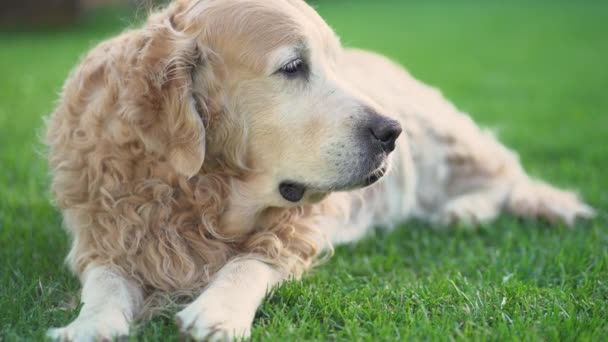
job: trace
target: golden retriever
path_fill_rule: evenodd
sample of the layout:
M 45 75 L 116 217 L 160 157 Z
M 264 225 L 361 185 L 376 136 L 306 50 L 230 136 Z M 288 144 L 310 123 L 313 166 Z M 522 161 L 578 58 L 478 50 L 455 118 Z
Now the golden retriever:
M 311 7 L 301 0 L 178 0 L 150 16 L 142 28 L 131 30 L 94 48 L 68 78 L 56 111 L 49 117 L 47 139 L 54 197 L 64 216 L 65 227 L 74 240 L 66 262 L 82 282 L 82 309 L 77 319 L 66 327 L 48 330 L 52 339 L 83 341 L 128 335 L 130 322 L 150 311 L 152 298 L 167 298 L 183 293 L 199 297 L 176 315 L 181 331 L 194 339 L 248 337 L 255 312 L 268 290 L 285 280 L 299 277 L 325 248 L 361 238 L 370 226 L 391 226 L 413 217 L 439 224 L 488 222 L 504 211 L 517 215 L 573 224 L 577 217 L 593 217 L 593 210 L 572 194 L 528 177 L 515 155 L 441 96 L 440 92 L 421 83 L 391 61 L 372 53 L 342 48 L 335 34 Z

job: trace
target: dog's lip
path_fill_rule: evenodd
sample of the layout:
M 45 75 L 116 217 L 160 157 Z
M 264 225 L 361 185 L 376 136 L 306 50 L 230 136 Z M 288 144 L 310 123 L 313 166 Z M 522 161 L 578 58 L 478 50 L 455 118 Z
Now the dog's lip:
M 380 180 L 386 173 L 388 168 L 385 164 L 384 164 L 379 167 L 370 173 L 361 181 L 349 184 L 338 186 L 325 186 L 327 187 L 320 186 L 306 185 L 306 184 L 294 181 L 284 181 L 279 184 L 279 191 L 282 197 L 289 202 L 296 203 L 303 199 L 307 191 L 311 191 L 313 193 L 327 193 L 335 191 L 348 191 L 369 186 Z
M 362 180 L 355 182 L 342 186 L 336 187 L 332 187 L 329 191 L 348 191 L 352 190 L 366 187 L 371 185 L 375 183 L 381 179 L 386 173 L 388 169 L 387 163 L 382 163 L 380 166 L 365 176 Z
M 370 175 L 366 177 L 364 182 L 364 186 L 368 186 L 373 184 L 377 182 L 379 180 L 385 175 L 387 171 L 387 165 L 383 165 L 377 169 L 370 174 Z

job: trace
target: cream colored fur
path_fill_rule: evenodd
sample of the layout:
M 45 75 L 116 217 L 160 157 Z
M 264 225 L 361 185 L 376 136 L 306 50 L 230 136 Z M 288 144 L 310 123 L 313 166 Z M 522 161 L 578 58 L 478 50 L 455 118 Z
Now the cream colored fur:
M 52 190 L 73 240 L 67 263 L 83 282 L 83 308 L 77 319 L 65 327 L 48 331 L 53 339 L 83 341 L 124 336 L 132 320 L 147 314 L 151 299 L 185 293 L 199 297 L 176 316 L 182 331 L 195 339 L 248 337 L 255 312 L 268 290 L 283 280 L 300 276 L 333 243 L 351 242 L 363 237 L 370 227 L 380 225 L 391 227 L 412 217 L 440 224 L 488 222 L 503 212 L 573 225 L 577 218 L 593 217 L 593 210 L 568 191 L 560 190 L 527 176 L 515 155 L 434 90 L 413 78 L 402 68 L 380 56 L 368 52 L 345 49 L 322 19 L 302 0 L 180 0 L 153 14 L 142 28 L 129 31 L 94 48 L 67 80 L 60 103 L 48 122 L 49 163 L 53 174 Z M 363 147 L 353 134 L 355 123 L 364 122 L 369 109 L 400 121 L 404 131 L 393 154 L 383 162 L 391 171 L 371 187 L 353 189 L 360 165 L 367 162 Z M 308 79 L 292 80 L 276 73 L 283 65 L 304 54 L 311 71 Z M 291 204 L 277 190 L 284 180 L 296 180 L 311 185 L 302 200 Z

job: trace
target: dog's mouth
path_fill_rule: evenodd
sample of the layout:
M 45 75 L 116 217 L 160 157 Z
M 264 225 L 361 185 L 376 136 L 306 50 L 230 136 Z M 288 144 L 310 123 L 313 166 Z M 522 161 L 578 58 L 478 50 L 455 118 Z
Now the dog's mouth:
M 374 171 L 367 177 L 365 179 L 362 187 L 365 187 L 371 185 L 375 183 L 379 180 L 385 175 L 387 171 L 387 167 L 386 165 L 382 165 L 382 166 Z
M 387 166 L 384 164 L 370 173 L 361 181 L 351 183 L 328 186 L 319 186 L 309 185 L 293 181 L 285 181 L 280 183 L 279 188 L 279 192 L 284 199 L 290 202 L 295 203 L 300 202 L 308 191 L 317 194 L 324 194 L 336 191 L 345 191 L 352 190 L 369 186 L 375 183 L 385 175 L 387 171 Z

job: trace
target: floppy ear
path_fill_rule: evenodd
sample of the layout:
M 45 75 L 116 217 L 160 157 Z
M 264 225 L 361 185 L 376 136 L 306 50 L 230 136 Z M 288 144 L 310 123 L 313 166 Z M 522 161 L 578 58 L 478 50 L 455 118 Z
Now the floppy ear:
M 126 97 L 135 102 L 135 110 L 128 113 L 127 118 L 137 130 L 147 149 L 163 154 L 177 173 L 191 178 L 201 169 L 205 156 L 206 130 L 204 120 L 208 120 L 208 106 L 204 103 L 211 93 L 205 89 L 195 89 L 195 79 L 197 88 L 206 86 L 200 79 L 206 77 L 203 68 L 210 68 L 210 64 L 205 62 L 205 48 L 201 47 L 197 39 L 186 33 L 178 31 L 174 28 L 171 20 L 166 19 L 157 24 L 150 24 L 142 30 L 135 44 L 139 47 L 129 63 L 134 68 L 127 74 L 133 76 L 126 82 Z

